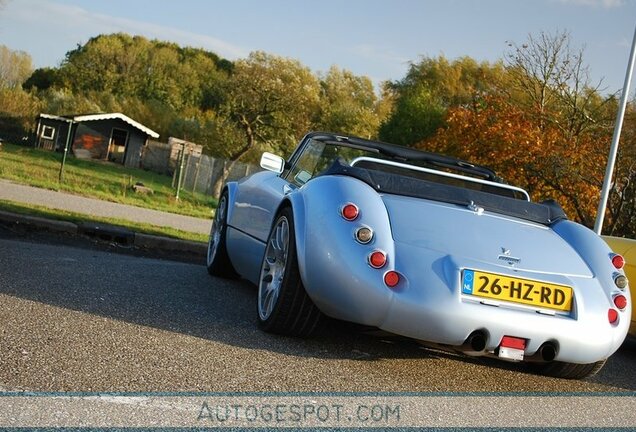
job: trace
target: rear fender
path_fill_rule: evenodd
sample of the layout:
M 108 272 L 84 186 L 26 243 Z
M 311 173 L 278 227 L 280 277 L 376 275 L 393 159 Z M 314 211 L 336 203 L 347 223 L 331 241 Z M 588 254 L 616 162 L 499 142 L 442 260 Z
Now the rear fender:
M 222 196 L 223 191 L 227 191 L 228 195 L 228 202 L 227 213 L 226 217 L 227 221 L 231 221 L 233 213 L 234 207 L 235 202 L 237 194 L 238 184 L 237 182 L 228 182 L 224 187 L 221 194 Z
M 298 263 L 301 274 L 301 280 L 305 280 L 302 270 L 306 267 L 306 249 L 305 234 L 307 225 L 305 207 L 305 198 L 303 193 L 297 190 L 287 195 L 277 210 L 276 214 L 279 214 L 282 208 L 287 206 L 291 206 L 294 219 L 294 229 Z
M 602 238 L 585 226 L 566 220 L 555 223 L 551 228 L 573 248 L 585 262 L 593 273 L 595 277 L 599 279 L 608 293 L 617 289 L 613 282 L 613 276 L 617 273 L 624 274 L 623 270 L 618 270 L 614 268 L 611 262 L 612 250 Z
M 302 187 L 288 195 L 287 200 L 293 208 L 299 269 L 305 289 L 316 305 L 328 316 L 378 327 L 385 319 L 393 294 L 384 284 L 383 279 L 385 272 L 395 267 L 395 250 L 387 210 L 378 193 L 366 184 L 354 178 L 342 176 L 326 176 L 315 178 Z M 378 248 L 387 254 L 387 263 L 382 269 L 374 269 L 368 263 L 368 256 Z M 342 217 L 340 211 L 344 205 L 351 202 L 358 206 L 361 212 L 355 221 L 347 221 Z M 362 244 L 355 240 L 355 231 L 362 226 L 370 227 L 375 233 L 370 243 Z
M 618 270 L 611 264 L 612 250 L 602 238 L 592 231 L 582 225 L 569 221 L 561 221 L 551 227 L 554 231 L 573 247 L 587 264 L 602 287 L 606 301 L 584 305 L 588 309 L 596 309 L 598 314 L 604 317 L 609 308 L 615 308 L 613 301 L 613 296 L 620 293 L 628 298 L 628 306 L 621 312 L 617 326 L 619 331 L 615 332 L 616 338 L 624 337 L 628 330 L 632 307 L 629 289 L 619 290 L 615 284 L 614 279 L 617 274 L 624 274 L 624 270 Z

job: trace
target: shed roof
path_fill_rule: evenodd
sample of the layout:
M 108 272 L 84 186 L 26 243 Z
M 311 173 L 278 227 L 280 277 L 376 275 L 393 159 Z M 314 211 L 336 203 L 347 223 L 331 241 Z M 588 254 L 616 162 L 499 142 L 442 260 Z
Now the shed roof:
M 158 133 L 125 115 L 121 113 L 103 113 L 99 114 L 72 115 L 68 116 L 58 116 L 47 114 L 40 114 L 41 118 L 70 122 L 78 122 L 104 120 L 119 119 L 138 129 L 147 135 L 155 139 L 159 137 Z

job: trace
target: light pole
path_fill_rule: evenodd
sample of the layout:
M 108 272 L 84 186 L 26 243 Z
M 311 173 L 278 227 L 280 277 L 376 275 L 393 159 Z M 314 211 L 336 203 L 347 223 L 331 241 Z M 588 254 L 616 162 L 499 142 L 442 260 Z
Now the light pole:
M 610 190 L 617 152 L 627 101 L 634 65 L 636 49 L 636 28 L 635 30 L 631 50 L 619 107 L 616 120 L 610 152 L 608 159 L 603 186 L 601 193 L 601 199 L 599 203 L 594 230 L 599 236 L 601 233 Z
M 74 123 L 72 119 L 69 121 L 67 137 L 65 143 L 64 151 L 62 160 L 59 173 L 59 183 L 63 182 L 64 178 L 64 171 L 65 163 L 68 151 L 71 134 L 72 127 Z
M 179 159 L 179 171 L 177 183 L 176 197 L 175 197 L 178 201 L 180 198 L 179 196 L 183 178 L 183 172 L 185 160 L 186 148 L 186 142 L 184 138 L 184 140 L 181 152 Z

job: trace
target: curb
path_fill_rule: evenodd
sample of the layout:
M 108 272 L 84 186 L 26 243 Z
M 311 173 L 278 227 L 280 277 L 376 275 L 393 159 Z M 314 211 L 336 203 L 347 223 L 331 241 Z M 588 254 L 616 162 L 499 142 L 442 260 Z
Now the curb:
M 207 244 L 198 242 L 184 240 L 139 233 L 134 233 L 134 246 L 147 249 L 157 249 L 169 251 L 187 252 L 204 257 L 207 252 Z
M 20 224 L 28 226 L 53 232 L 72 234 L 77 234 L 78 230 L 75 223 L 44 218 L 3 211 L 0 211 L 0 221 L 16 225 Z
M 193 241 L 182 240 L 171 238 L 134 232 L 122 227 L 99 223 L 85 222 L 75 223 L 15 213 L 0 211 L 0 222 L 27 227 L 32 230 L 75 235 L 80 235 L 103 241 L 114 243 L 123 246 L 132 246 L 140 249 L 170 252 L 188 253 L 198 257 L 205 257 L 207 250 L 207 244 Z

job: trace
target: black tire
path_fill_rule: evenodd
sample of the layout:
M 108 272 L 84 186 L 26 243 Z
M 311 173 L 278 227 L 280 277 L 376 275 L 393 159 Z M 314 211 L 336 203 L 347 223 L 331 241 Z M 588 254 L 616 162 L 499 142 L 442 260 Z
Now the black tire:
M 597 362 L 589 364 L 578 364 L 555 361 L 548 363 L 531 365 L 534 371 L 543 375 L 560 378 L 569 379 L 581 379 L 591 377 L 597 374 L 605 364 L 607 360 L 602 360 Z
M 322 319 L 322 314 L 307 294 L 302 283 L 298 267 L 293 215 L 291 208 L 285 207 L 280 212 L 275 219 L 267 241 L 259 278 L 257 306 L 257 316 L 259 327 L 267 332 L 290 336 L 305 337 L 309 336 L 315 331 Z
M 226 247 L 227 223 L 228 196 L 227 191 L 224 191 L 219 200 L 212 226 L 208 242 L 208 248 L 206 256 L 206 264 L 209 275 L 227 278 L 237 278 L 238 276 L 229 258 Z

